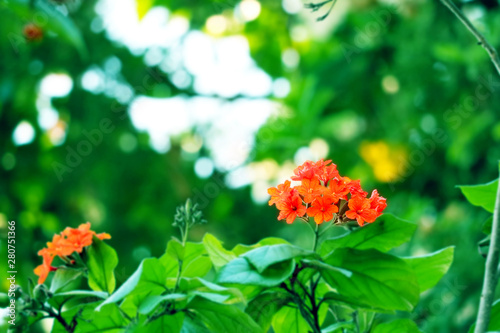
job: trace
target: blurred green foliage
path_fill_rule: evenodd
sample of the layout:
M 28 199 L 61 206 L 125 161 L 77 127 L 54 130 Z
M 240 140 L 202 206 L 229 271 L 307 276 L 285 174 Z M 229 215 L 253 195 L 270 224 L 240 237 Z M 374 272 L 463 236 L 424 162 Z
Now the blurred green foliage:
M 254 61 L 273 78 L 285 77 L 291 83 L 291 92 L 283 99 L 271 98 L 283 103 L 285 112 L 270 120 L 259 131 L 248 162 L 272 159 L 281 165 L 292 160 L 298 150 L 319 138 L 328 144 L 329 156 L 344 174 L 361 179 L 366 188 L 377 188 L 388 201 L 388 211 L 419 224 L 417 234 L 409 245 L 396 251 L 400 255 L 430 252 L 449 245 L 456 245 L 455 261 L 448 275 L 424 299 L 413 315 L 424 332 L 466 331 L 476 314 L 484 260 L 476 249 L 486 212 L 467 204 L 455 185 L 485 183 L 496 178 L 496 163 L 500 154 L 500 126 L 498 114 L 500 80 L 484 51 L 456 19 L 437 1 L 401 1 L 391 5 L 373 0 L 339 1 L 330 15 L 322 23 L 314 20 L 323 13 L 310 13 L 302 8 L 298 14 L 286 14 L 280 1 L 262 0 L 259 18 L 225 31 L 222 35 L 242 34 L 247 38 Z M 105 231 L 112 235 L 110 242 L 125 260 L 121 262 L 117 282 L 122 283 L 145 256 L 163 254 L 167 240 L 176 232 L 171 226 L 176 206 L 190 196 L 203 202 L 205 216 L 209 223 L 193 231 L 193 240 L 200 240 L 205 231 L 218 235 L 229 248 L 238 243 L 253 243 L 264 237 L 280 236 L 298 243 L 309 242 L 309 236 L 300 224 L 286 226 L 275 220 L 276 210 L 252 201 L 251 186 L 229 189 L 224 182 L 224 173 L 218 172 L 208 179 L 197 178 L 193 168 L 196 157 L 212 155 L 206 145 L 193 155 L 186 154 L 181 147 L 181 138 L 195 134 L 208 135 L 202 128 L 171 138 L 172 145 L 168 153 L 158 153 L 150 148 L 147 134 L 136 129 L 127 114 L 128 105 L 104 94 L 94 94 L 82 88 L 81 77 L 91 66 L 103 66 L 110 57 L 117 57 L 121 62 L 120 78 L 133 87 L 134 94 L 155 97 L 197 96 L 194 86 L 180 88 L 156 66 L 145 66 L 143 56 L 110 39 L 104 30 L 94 29 L 99 23 L 95 1 L 70 1 L 66 10 L 59 11 L 51 1 L 2 1 L 0 8 L 0 229 L 5 230 L 7 220 L 17 220 L 17 262 L 21 284 L 34 277 L 32 270 L 41 260 L 36 253 L 52 235 L 66 227 L 90 221 L 97 232 Z M 37 104 L 40 80 L 48 74 L 62 72 L 73 78 L 73 88 L 69 95 L 51 101 L 65 127 L 65 142 L 59 146 L 51 144 L 50 133 L 39 126 Z M 207 31 L 206 20 L 215 15 L 231 17 L 239 2 L 230 0 L 204 1 L 157 0 L 153 5 L 166 7 L 173 13 L 189 19 L 190 29 Z M 100 127 L 102 119 L 109 119 L 112 128 L 82 161 L 59 181 L 53 162 L 64 163 L 69 149 L 75 149 L 84 138 L 83 133 Z M 495 46 L 500 39 L 500 22 L 497 1 L 471 1 L 462 6 Z M 26 145 L 16 145 L 13 140 L 13 130 L 23 119 L 35 127 L 35 141 Z M 28 23 L 39 20 L 44 37 L 38 41 L 27 41 L 22 32 Z M 295 66 L 286 66 L 283 61 L 285 50 L 295 49 L 301 61 Z M 123 137 L 138 143 L 134 149 L 123 149 Z M 2 237 L 0 255 L 6 259 L 5 241 Z

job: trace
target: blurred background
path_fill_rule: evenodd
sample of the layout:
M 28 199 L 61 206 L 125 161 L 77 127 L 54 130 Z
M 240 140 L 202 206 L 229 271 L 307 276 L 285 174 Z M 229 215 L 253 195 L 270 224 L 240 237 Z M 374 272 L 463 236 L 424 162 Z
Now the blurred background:
M 423 296 L 420 306 L 411 314 L 424 332 L 465 332 L 475 317 L 485 261 L 476 248 L 487 213 L 467 203 L 455 185 L 484 183 L 496 178 L 500 147 L 499 96 L 500 80 L 483 49 L 453 15 L 437 1 L 421 0 L 340 0 L 324 20 L 316 21 L 328 12 L 331 3 L 312 13 L 302 0 L 66 0 L 4 1 L 0 3 L 0 200 L 1 258 L 6 258 L 6 221 L 16 220 L 18 281 L 24 286 L 41 260 L 36 254 L 55 233 L 90 220 L 96 232 L 108 232 L 121 260 L 116 279 L 123 283 L 144 257 L 161 255 L 169 238 L 178 234 L 171 225 L 175 208 L 191 196 L 200 205 L 209 223 L 192 231 L 191 240 L 198 242 L 206 231 L 215 234 L 230 248 L 238 243 L 253 243 L 263 237 L 278 236 L 298 244 L 308 244 L 312 239 L 299 222 L 289 226 L 276 219 L 278 212 L 267 204 L 267 189 L 290 177 L 294 168 L 308 159 L 331 158 L 342 174 L 360 180 L 367 191 L 377 188 L 388 201 L 387 211 L 418 224 L 418 230 L 411 243 L 395 251 L 401 255 L 424 254 L 452 244 L 456 246 L 455 263 L 438 286 Z M 495 46 L 500 46 L 499 6 L 496 0 L 471 0 L 458 5 Z M 3 278 L 0 290 L 8 286 Z

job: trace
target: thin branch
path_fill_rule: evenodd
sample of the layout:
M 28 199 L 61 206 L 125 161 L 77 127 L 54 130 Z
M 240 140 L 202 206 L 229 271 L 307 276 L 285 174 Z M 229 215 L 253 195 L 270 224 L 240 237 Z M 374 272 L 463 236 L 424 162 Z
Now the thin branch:
M 486 50 L 498 73 L 500 76 L 500 58 L 496 50 L 486 39 L 476 28 L 457 6 L 450 0 L 441 0 L 442 3 L 455 15 L 474 36 L 477 40 L 479 45 L 480 45 Z
M 485 267 L 485 273 L 478 313 L 474 333 L 485 333 L 489 324 L 491 313 L 492 304 L 494 299 L 495 291 L 498 280 L 498 276 L 497 272 L 499 263 L 500 253 L 500 182 L 497 190 L 492 227 L 490 248 L 489 249 Z

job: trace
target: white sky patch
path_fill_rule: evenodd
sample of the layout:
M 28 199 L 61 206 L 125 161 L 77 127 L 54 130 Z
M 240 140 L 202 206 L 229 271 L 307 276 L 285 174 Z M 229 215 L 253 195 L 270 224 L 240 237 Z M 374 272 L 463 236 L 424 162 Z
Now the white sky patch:
M 12 139 L 13 137 L 14 144 L 18 146 L 25 145 L 30 143 L 34 140 L 35 136 L 35 131 L 32 125 L 27 121 L 23 120 L 18 124 L 14 130 Z
M 136 54 L 141 54 L 147 49 L 153 46 L 168 47 L 172 45 L 180 39 L 189 29 L 189 21 L 185 18 L 179 16 L 171 17 L 169 11 L 164 7 L 155 7 L 149 10 L 145 17 L 140 22 L 136 12 L 136 4 L 134 0 L 100 0 L 96 6 L 96 11 L 102 18 L 103 24 L 108 36 L 112 40 L 117 41 L 128 47 Z M 120 11 L 115 9 L 120 7 Z
M 225 101 L 217 98 L 203 97 L 188 98 L 184 97 L 162 98 L 141 97 L 135 99 L 131 105 L 129 111 L 132 122 L 138 130 L 146 132 L 150 135 L 152 148 L 160 152 L 166 152 L 170 146 L 170 138 L 189 132 L 194 128 L 203 128 L 203 142 L 210 151 L 215 168 L 221 171 L 231 170 L 242 165 L 246 162 L 255 142 L 255 134 L 278 106 L 274 103 L 265 99 L 240 99 L 230 102 Z
M 206 157 L 202 157 L 197 160 L 194 167 L 196 173 L 198 177 L 203 178 L 207 178 L 211 176 L 213 174 L 214 170 L 214 165 L 211 159 Z
M 209 157 L 199 158 L 195 164 L 195 172 L 200 178 L 209 177 L 214 170 L 227 171 L 242 167 L 246 162 L 255 144 L 255 134 L 280 105 L 265 98 L 273 95 L 279 98 L 286 97 L 290 90 L 289 82 L 283 78 L 274 81 L 267 73 L 257 66 L 251 56 L 248 40 L 242 35 L 216 37 L 217 33 L 209 35 L 197 30 L 190 30 L 188 20 L 181 16 L 173 15 L 165 7 L 153 7 L 139 22 L 136 11 L 135 0 L 100 0 L 96 6 L 96 12 L 100 15 L 103 27 L 111 40 L 125 45 L 133 54 L 142 56 L 145 65 L 156 66 L 168 75 L 173 84 L 182 89 L 192 87 L 199 96 L 192 97 L 180 96 L 169 98 L 155 98 L 140 96 L 131 97 L 129 112 L 133 124 L 138 130 L 149 133 L 151 147 L 161 153 L 168 152 L 172 141 L 187 133 L 192 133 L 194 128 L 202 143 L 211 152 Z M 111 98 L 113 89 L 118 89 L 117 82 L 110 82 L 110 76 L 107 70 L 95 66 L 89 68 L 81 78 L 83 88 L 96 94 L 104 92 Z M 261 4 L 255 0 L 244 0 L 238 4 L 237 14 L 244 21 L 254 20 L 260 15 Z M 220 32 L 226 29 L 225 17 L 214 18 L 206 25 Z M 298 64 L 298 57 L 296 53 L 285 55 L 285 60 L 294 67 Z M 234 101 L 226 101 L 222 98 L 236 98 Z M 130 82 L 130 88 L 138 83 Z M 118 5 L 121 11 L 115 11 Z
M 66 74 L 62 73 L 54 73 L 46 75 L 41 81 L 40 84 L 40 92 L 44 95 L 50 97 L 64 97 L 68 95 L 71 91 L 73 87 L 73 81 L 71 77 Z

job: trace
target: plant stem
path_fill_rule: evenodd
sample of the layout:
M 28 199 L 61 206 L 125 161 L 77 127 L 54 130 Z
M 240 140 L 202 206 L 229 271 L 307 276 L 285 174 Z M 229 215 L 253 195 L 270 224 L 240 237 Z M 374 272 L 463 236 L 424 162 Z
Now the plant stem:
M 315 226 L 314 233 L 314 240 L 313 247 L 312 251 L 315 252 L 316 250 L 319 238 L 319 224 L 318 224 L 314 222 Z
M 495 291 L 498 280 L 497 268 L 499 264 L 500 252 L 500 191 L 500 181 L 497 190 L 494 212 L 491 236 L 491 242 L 486 261 L 485 269 L 485 273 L 479 308 L 474 333 L 485 333 L 489 324 L 491 314 L 491 310 Z
M 473 35 L 478 40 L 478 44 L 482 46 L 486 51 L 491 59 L 499 75 L 500 75 L 500 58 L 496 50 L 486 39 L 474 26 L 470 21 L 456 5 L 450 0 L 441 0 L 442 3 L 454 14 Z

